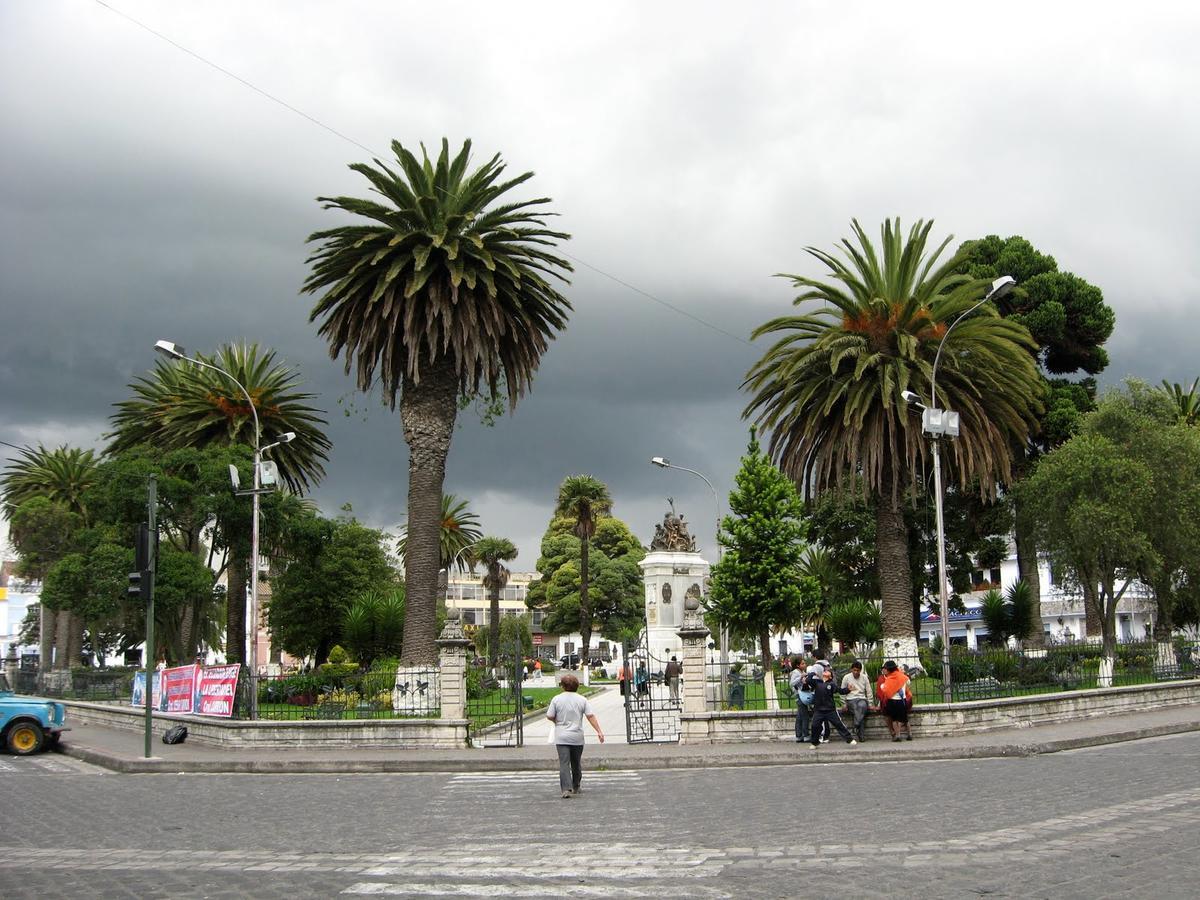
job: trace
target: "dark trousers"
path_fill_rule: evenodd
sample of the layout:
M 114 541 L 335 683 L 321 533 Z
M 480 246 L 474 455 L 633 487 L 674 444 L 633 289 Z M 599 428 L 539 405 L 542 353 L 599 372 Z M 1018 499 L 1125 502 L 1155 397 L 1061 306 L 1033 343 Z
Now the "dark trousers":
M 559 762 L 560 790 L 565 791 L 571 791 L 578 790 L 582 778 L 581 761 L 584 745 L 556 744 Z
M 810 724 L 812 713 L 812 707 L 797 700 L 795 727 L 795 737 L 797 741 L 804 741 L 809 740 L 810 732 Z
M 847 711 L 851 713 L 853 721 L 852 728 L 857 738 L 861 742 L 864 740 L 865 720 L 868 710 L 868 702 L 864 699 L 852 699 L 846 701 L 846 705 Z
M 847 743 L 852 739 L 849 732 L 835 709 L 831 710 L 814 710 L 811 726 L 811 736 L 810 740 L 813 745 L 817 744 L 822 728 L 826 728 L 832 725 Z

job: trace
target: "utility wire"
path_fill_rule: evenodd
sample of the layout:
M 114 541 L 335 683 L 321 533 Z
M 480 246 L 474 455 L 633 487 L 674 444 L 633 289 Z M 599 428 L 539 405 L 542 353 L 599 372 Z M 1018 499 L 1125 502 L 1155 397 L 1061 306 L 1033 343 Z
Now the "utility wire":
M 214 69 L 264 97 L 336 136 L 374 155 L 378 155 L 370 148 L 263 89 L 156 30 L 141 21 L 101 0 L 94 0 L 96 3 L 206 65 Z
M 93 0 L 99 5 L 198 61 L 232 79 L 270 101 L 301 117 L 320 128 L 376 157 L 384 156 L 373 149 L 265 90 L 151 27 L 145 23 L 102 0 Z M 578 257 L 564 251 L 560 247 L 559 252 L 583 266 L 639 295 L 644 297 L 715 332 L 748 346 L 749 341 L 642 289 Z

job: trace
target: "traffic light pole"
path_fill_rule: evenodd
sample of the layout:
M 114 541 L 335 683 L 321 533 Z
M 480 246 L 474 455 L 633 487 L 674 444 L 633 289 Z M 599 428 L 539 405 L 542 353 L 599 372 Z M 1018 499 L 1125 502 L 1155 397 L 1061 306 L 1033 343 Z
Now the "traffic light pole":
M 144 595 L 146 603 L 146 645 L 144 654 L 145 670 L 145 706 L 144 757 L 152 757 L 153 682 L 156 660 L 154 637 L 154 586 L 157 558 L 157 478 L 152 473 L 148 478 L 147 525 L 145 536 L 145 551 L 147 563 L 142 573 Z

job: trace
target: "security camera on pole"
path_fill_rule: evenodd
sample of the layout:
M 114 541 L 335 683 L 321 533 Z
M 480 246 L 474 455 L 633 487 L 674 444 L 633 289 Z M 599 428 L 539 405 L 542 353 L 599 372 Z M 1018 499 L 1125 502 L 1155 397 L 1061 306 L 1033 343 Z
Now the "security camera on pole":
M 155 350 L 167 356 L 215 371 L 225 376 L 238 387 L 248 402 L 254 423 L 253 464 L 253 482 L 251 491 L 239 491 L 240 483 L 236 468 L 230 465 L 231 479 L 236 496 L 252 496 L 252 534 L 250 568 L 250 591 L 247 627 L 250 637 L 248 668 L 251 679 L 250 702 L 250 717 L 256 720 L 258 711 L 257 687 L 252 679 L 257 673 L 257 657 L 259 605 L 258 600 L 258 575 L 260 540 L 260 494 L 273 490 L 278 481 L 277 466 L 272 462 L 263 462 L 262 456 L 266 451 L 295 439 L 295 432 L 283 433 L 276 442 L 260 447 L 261 433 L 257 409 L 254 401 L 245 386 L 226 370 L 201 360 L 186 356 L 183 348 L 169 341 L 161 340 L 155 343 Z
M 922 429 L 930 438 L 933 462 L 936 520 L 939 608 L 942 642 L 942 666 L 943 698 L 946 703 L 952 700 L 951 663 L 949 629 L 949 591 L 947 582 L 943 494 L 940 459 L 940 440 L 944 437 L 952 439 L 959 435 L 960 417 L 958 413 L 937 408 L 936 384 L 938 367 L 946 339 L 957 324 L 985 303 L 1000 298 L 1012 290 L 1017 281 L 1010 276 L 1002 276 L 993 282 L 987 294 L 970 308 L 955 318 L 942 337 L 936 353 L 931 376 L 931 400 L 928 406 L 922 404 L 918 395 L 910 391 L 902 391 L 901 396 L 906 402 L 922 411 Z

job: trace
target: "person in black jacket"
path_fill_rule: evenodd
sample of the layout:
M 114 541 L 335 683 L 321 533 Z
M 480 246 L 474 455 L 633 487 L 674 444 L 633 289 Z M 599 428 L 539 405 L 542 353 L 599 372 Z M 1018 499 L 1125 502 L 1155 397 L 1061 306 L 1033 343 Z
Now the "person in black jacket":
M 822 673 L 811 675 L 809 680 L 814 696 L 810 747 L 818 748 L 822 725 L 827 722 L 833 726 L 847 743 L 853 745 L 857 744 L 838 714 L 834 702 L 836 694 L 849 694 L 849 688 L 840 688 L 833 679 L 833 671 L 829 668 L 823 668 Z

